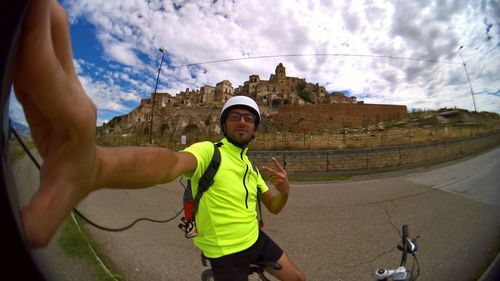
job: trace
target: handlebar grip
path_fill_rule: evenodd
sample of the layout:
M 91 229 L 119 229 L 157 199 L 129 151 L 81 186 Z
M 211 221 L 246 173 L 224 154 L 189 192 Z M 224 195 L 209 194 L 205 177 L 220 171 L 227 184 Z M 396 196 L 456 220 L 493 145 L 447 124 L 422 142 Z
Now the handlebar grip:
M 400 265 L 403 266 L 405 265 L 406 261 L 408 247 L 407 247 L 408 229 L 408 225 L 404 224 L 402 227 L 402 256 Z
M 408 237 L 408 224 L 407 226 L 406 224 L 402 226 L 402 238 L 404 244 L 405 242 Z

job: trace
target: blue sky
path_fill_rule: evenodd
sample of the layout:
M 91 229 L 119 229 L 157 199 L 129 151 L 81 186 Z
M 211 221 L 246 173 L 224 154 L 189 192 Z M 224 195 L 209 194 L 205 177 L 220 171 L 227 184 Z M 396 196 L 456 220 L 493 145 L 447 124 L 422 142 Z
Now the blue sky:
M 379 0 L 337 1 L 197 1 L 68 0 L 62 2 L 69 14 L 74 61 L 83 86 L 98 108 L 98 126 L 116 116 L 128 113 L 155 90 L 156 76 L 162 55 L 158 48 L 166 50 L 157 90 L 174 95 L 187 88 L 197 89 L 204 85 L 213 85 L 225 79 L 230 80 L 235 87 L 247 80 L 249 75 L 256 74 L 266 80 L 281 61 L 287 69 L 287 75 L 304 78 L 309 82 L 322 84 L 330 91 L 343 91 L 367 103 L 402 104 L 409 108 L 436 109 L 443 107 L 455 107 L 474 110 L 469 86 L 458 51 L 459 46 L 466 63 L 478 111 L 500 112 L 500 4 L 496 1 L 477 0 L 461 1 L 385 1 Z M 11 105 L 11 116 L 15 119 L 22 117 L 19 105 L 14 101 Z

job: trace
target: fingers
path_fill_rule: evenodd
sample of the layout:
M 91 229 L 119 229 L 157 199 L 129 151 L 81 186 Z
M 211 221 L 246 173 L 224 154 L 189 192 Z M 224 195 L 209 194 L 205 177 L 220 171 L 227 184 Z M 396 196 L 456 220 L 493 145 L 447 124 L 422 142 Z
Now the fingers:
M 67 16 L 63 8 L 54 0 L 40 0 L 32 2 L 26 15 L 17 53 L 14 74 L 14 85 L 15 91 L 22 105 L 26 105 L 26 100 L 31 100 L 32 104 L 45 119 L 43 123 L 54 125 L 54 129 L 62 135 L 81 135 L 77 132 L 86 132 L 91 135 L 90 126 L 95 127 L 95 106 L 82 88 L 74 68 L 72 55 Z M 26 112 L 28 116 L 32 112 Z
M 51 28 L 52 40 L 56 56 L 67 74 L 70 75 L 76 74 L 74 68 L 70 37 L 69 33 L 68 18 L 67 14 L 63 7 L 58 4 L 59 3 L 53 1 L 51 4 Z M 76 75 L 75 76 L 72 78 L 76 78 Z
M 52 44 L 50 38 L 50 4 L 48 0 L 42 0 L 40 1 L 31 1 L 30 5 L 24 19 L 22 33 L 19 40 L 19 45 L 16 60 L 16 66 L 14 74 L 14 80 L 15 86 L 25 89 L 28 89 L 38 83 L 34 74 L 39 72 L 47 68 L 53 68 L 55 60 L 53 55 Z M 32 64 L 33 60 L 41 63 Z
M 57 57 L 55 51 L 52 40 L 51 24 L 52 6 L 58 4 L 50 0 L 42 0 L 38 1 L 32 1 L 25 16 L 17 54 L 14 75 L 14 84 L 17 95 L 20 91 L 25 95 L 22 99 L 30 98 L 39 101 L 47 100 L 46 96 L 50 95 L 56 86 L 54 82 L 56 81 L 62 71 Z M 38 108 L 42 107 L 37 103 Z M 48 105 L 51 102 L 47 101 Z
M 265 172 L 271 176 L 272 175 L 286 174 L 286 172 L 275 157 L 272 157 L 272 160 L 276 169 L 276 170 L 266 166 L 262 166 L 262 168 Z
M 25 237 L 30 247 L 35 248 L 46 247 L 49 243 L 57 230 L 58 227 L 70 213 L 74 205 L 77 198 L 68 186 L 68 185 L 56 187 L 59 184 L 54 184 L 51 189 L 41 187 L 31 200 L 29 204 L 21 210 L 21 214 Z M 58 192 L 58 194 L 54 196 L 51 192 Z
M 286 172 L 285 171 L 278 161 L 275 157 L 272 157 L 272 161 L 273 161 L 276 168 L 277 169 L 282 172 Z
M 262 166 L 262 169 L 265 173 L 267 175 L 272 178 L 272 177 L 277 175 L 277 172 L 276 171 L 272 169 L 267 166 Z

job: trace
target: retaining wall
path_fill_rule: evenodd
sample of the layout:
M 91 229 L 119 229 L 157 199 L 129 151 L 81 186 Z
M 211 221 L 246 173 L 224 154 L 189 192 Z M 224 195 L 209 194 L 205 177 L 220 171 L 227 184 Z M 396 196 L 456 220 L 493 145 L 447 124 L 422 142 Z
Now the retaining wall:
M 338 174 L 354 173 L 384 170 L 393 170 L 439 163 L 462 157 L 482 151 L 500 145 L 500 131 L 494 134 L 471 137 L 457 140 L 428 144 L 415 144 L 374 148 L 354 149 L 314 150 L 287 150 L 265 151 L 248 151 L 249 157 L 259 166 L 264 165 L 271 165 L 271 157 L 276 157 L 281 163 L 285 162 L 287 172 L 326 172 Z

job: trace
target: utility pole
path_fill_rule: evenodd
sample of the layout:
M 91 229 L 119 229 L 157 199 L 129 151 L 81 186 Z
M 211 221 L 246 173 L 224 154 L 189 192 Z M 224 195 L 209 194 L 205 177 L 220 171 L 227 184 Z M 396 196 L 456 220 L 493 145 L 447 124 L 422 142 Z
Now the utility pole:
M 474 97 L 474 95 L 471 84 L 467 70 L 466 65 L 464 61 L 460 51 L 463 47 L 464 46 L 460 46 L 460 48 L 458 50 L 460 56 L 463 64 L 466 75 L 470 89 L 471 94 L 473 102 L 474 107 L 474 111 L 477 112 L 476 105 Z
M 150 144 L 153 144 L 153 122 L 154 112 L 155 98 L 157 90 L 162 64 L 164 57 L 165 53 L 163 49 L 160 48 L 159 50 L 162 54 L 162 56 L 160 64 L 158 71 L 155 88 L 154 92 L 152 96 L 151 118 L 150 121 L 150 131 L 149 129 L 150 137 Z

